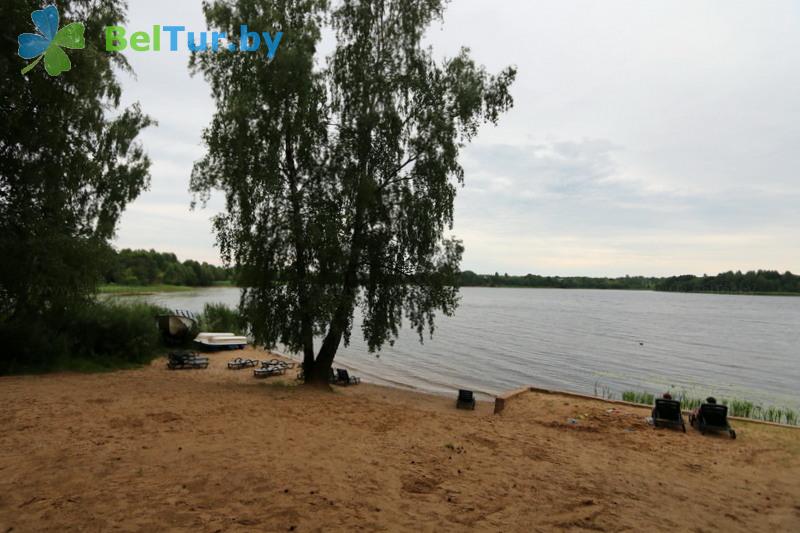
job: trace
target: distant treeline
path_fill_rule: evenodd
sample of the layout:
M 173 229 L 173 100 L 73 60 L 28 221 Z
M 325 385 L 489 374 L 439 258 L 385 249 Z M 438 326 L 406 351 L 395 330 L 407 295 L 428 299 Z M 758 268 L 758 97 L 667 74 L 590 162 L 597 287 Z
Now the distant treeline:
M 160 285 L 209 286 L 221 281 L 229 281 L 233 278 L 231 269 L 191 260 L 180 262 L 174 253 L 164 253 L 153 250 L 138 250 L 125 249 L 118 251 L 111 250 L 107 268 L 104 273 L 103 281 L 108 284 L 112 283 L 122 285 Z
M 702 276 L 686 275 L 663 278 L 635 276 L 612 278 L 544 276 L 529 274 L 522 276 L 514 276 L 506 274 L 477 274 L 471 271 L 461 272 L 460 282 L 462 286 L 555 288 L 649 290 L 683 292 L 767 293 L 800 293 L 800 277 L 789 272 L 782 274 L 776 271 L 758 270 L 745 273 L 739 271 L 722 273 L 715 276 Z
M 800 276 L 795 275 L 788 271 L 782 274 L 776 271 L 760 270 L 743 273 L 739 271 L 735 272 L 730 271 L 713 276 L 705 276 L 700 277 L 689 275 L 677 276 L 661 279 L 657 285 L 655 290 L 682 292 L 715 292 L 738 293 L 800 293 Z
M 637 276 L 633 277 L 628 276 L 619 278 L 542 276 L 530 274 L 519 276 L 495 273 L 494 275 L 480 274 L 470 271 L 462 271 L 460 278 L 461 286 L 512 287 L 553 288 L 615 289 L 646 290 L 653 290 L 660 278 L 654 278 Z

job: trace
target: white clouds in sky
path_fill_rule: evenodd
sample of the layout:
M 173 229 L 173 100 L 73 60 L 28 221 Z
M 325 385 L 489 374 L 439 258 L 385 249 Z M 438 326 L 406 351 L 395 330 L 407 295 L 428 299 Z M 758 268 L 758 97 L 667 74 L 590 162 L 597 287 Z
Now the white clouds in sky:
M 519 69 L 514 109 L 501 119 L 499 127 L 486 127 L 462 156 L 467 180 L 457 199 L 454 234 L 465 240 L 464 268 L 485 272 L 605 275 L 702 273 L 731 269 L 766 268 L 800 271 L 800 178 L 800 3 L 792 1 L 744 2 L 688 1 L 511 1 L 456 0 L 449 5 L 444 23 L 433 26 L 428 39 L 438 55 L 452 55 L 464 44 L 492 72 L 514 63 Z M 207 209 L 189 212 L 188 182 L 193 161 L 202 156 L 201 130 L 210 120 L 214 108 L 204 79 L 188 75 L 186 52 L 126 53 L 138 76 L 124 82 L 126 102 L 137 101 L 160 123 L 141 137 L 153 161 L 151 190 L 140 197 L 123 216 L 116 245 L 177 251 L 180 257 L 218 262 L 209 218 L 225 205 L 214 196 Z M 198 31 L 206 29 L 199 2 L 139 0 L 130 3 L 129 29 L 148 29 L 154 24 L 179 24 Z

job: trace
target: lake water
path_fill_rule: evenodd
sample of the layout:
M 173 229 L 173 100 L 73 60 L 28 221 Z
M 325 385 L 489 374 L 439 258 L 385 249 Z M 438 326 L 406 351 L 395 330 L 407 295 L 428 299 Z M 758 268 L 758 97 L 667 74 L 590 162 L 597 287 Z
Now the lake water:
M 422 346 L 413 330 L 404 330 L 393 347 L 386 346 L 378 357 L 367 352 L 357 320 L 350 347 L 340 349 L 335 364 L 346 366 L 369 381 L 399 385 L 437 393 L 448 393 L 458 388 L 468 388 L 491 395 L 525 385 L 592 393 L 606 386 L 618 396 L 624 389 L 658 393 L 670 389 L 702 398 L 710 394 L 800 409 L 800 297 L 769 297 L 622 291 L 531 289 L 463 288 L 461 304 L 454 317 L 439 317 L 433 339 L 426 337 Z M 235 288 L 210 288 L 189 292 L 156 294 L 145 299 L 172 308 L 183 308 L 200 312 L 207 301 L 238 305 L 239 290 Z

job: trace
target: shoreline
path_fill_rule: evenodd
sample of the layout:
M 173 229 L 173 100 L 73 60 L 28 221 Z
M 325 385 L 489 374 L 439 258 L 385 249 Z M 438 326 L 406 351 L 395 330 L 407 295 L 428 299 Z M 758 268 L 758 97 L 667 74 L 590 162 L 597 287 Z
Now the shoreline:
M 719 295 L 730 296 L 761 296 L 784 297 L 800 297 L 800 292 L 764 292 L 760 291 L 752 292 L 708 291 L 671 291 L 642 288 L 608 288 L 586 287 L 546 287 L 503 285 L 462 285 L 458 288 L 509 289 L 562 290 L 567 291 L 581 290 L 592 291 L 650 292 L 654 293 L 675 294 Z M 202 286 L 168 285 L 133 285 L 129 286 L 123 285 L 106 284 L 98 286 L 98 294 L 122 296 L 151 295 L 162 293 L 186 292 L 209 289 L 222 288 L 243 288 L 229 283 L 218 283 L 214 285 Z

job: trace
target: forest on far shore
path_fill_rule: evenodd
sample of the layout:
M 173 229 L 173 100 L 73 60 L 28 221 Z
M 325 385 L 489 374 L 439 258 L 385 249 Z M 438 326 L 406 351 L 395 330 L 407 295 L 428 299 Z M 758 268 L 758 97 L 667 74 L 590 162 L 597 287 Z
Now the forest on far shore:
M 648 290 L 680 292 L 757 293 L 800 293 L 800 276 L 787 272 L 783 273 L 769 270 L 726 272 L 709 276 L 684 275 L 667 277 L 628 276 L 622 277 L 546 276 L 531 274 L 520 276 L 505 274 L 479 274 L 468 270 L 461 272 L 459 279 L 461 286 L 584 289 Z M 123 249 L 118 251 L 111 250 L 111 256 L 103 278 L 103 283 L 130 286 L 168 285 L 189 286 L 209 286 L 222 282 L 236 283 L 233 269 L 193 260 L 179 261 L 174 253 L 140 250 Z
M 179 261 L 175 253 L 159 252 L 152 250 L 139 250 L 123 249 L 118 251 L 111 249 L 103 274 L 102 283 L 131 286 L 166 285 L 193 286 L 211 286 L 218 282 L 233 281 L 232 269 L 192 260 Z
M 556 288 L 647 290 L 678 292 L 758 293 L 800 293 L 800 276 L 788 272 L 782 273 L 770 270 L 746 271 L 731 271 L 711 276 L 684 275 L 660 278 L 656 277 L 628 276 L 615 278 L 599 277 L 579 277 L 543 276 L 531 274 L 516 276 L 505 274 L 477 274 L 471 271 L 463 271 L 460 276 L 461 286 L 509 287 Z

